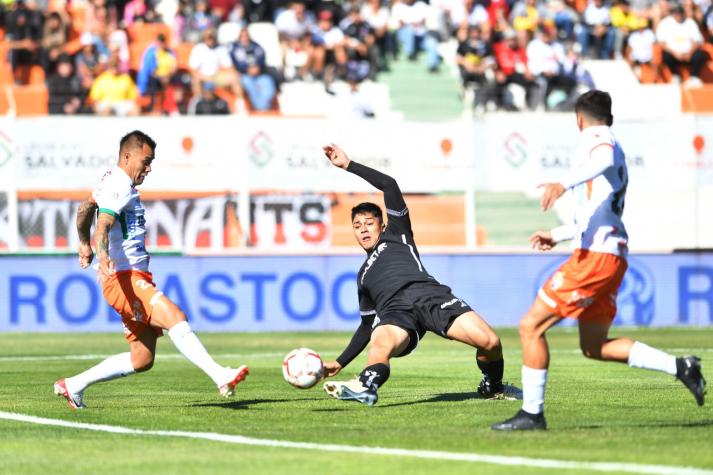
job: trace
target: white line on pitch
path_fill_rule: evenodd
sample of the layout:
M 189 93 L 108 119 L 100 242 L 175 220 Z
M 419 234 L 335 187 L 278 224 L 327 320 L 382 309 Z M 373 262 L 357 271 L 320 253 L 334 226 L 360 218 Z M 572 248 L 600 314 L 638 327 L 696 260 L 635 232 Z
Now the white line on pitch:
M 244 445 L 274 447 L 327 452 L 360 453 L 371 455 L 381 455 L 467 462 L 485 463 L 489 464 L 554 469 L 586 470 L 605 472 L 619 472 L 664 475 L 713 475 L 713 471 L 689 467 L 607 462 L 584 462 L 511 456 L 488 455 L 484 454 L 389 448 L 314 443 L 252 438 L 238 435 L 198 432 L 153 430 L 132 429 L 126 427 L 74 422 L 0 411 L 0 419 L 43 425 L 121 434 L 172 437 L 207 440 Z
M 91 360 L 108 358 L 112 354 L 78 354 L 80 355 L 36 356 L 6 356 L 0 357 L 0 362 L 42 361 L 58 361 L 81 360 Z M 273 352 L 271 353 L 246 353 L 224 354 L 215 354 L 214 356 L 218 358 L 266 358 L 284 356 L 284 353 Z M 157 354 L 156 359 L 184 359 L 183 355 L 170 353 L 168 354 Z

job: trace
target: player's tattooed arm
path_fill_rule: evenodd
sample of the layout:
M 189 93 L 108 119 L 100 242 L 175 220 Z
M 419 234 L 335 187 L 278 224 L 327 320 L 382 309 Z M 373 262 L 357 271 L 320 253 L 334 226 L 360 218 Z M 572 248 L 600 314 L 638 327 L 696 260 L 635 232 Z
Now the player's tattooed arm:
M 91 227 L 97 207 L 97 204 L 91 196 L 80 205 L 78 210 L 76 223 L 79 239 L 78 252 L 80 267 L 87 268 L 93 260 L 94 254 L 90 244 L 90 237 Z
M 97 255 L 99 263 L 99 274 L 102 279 L 107 277 L 114 273 L 115 269 L 114 264 L 109 257 L 109 232 L 116 219 L 113 215 L 105 213 L 100 213 L 97 219 L 95 230 L 94 238 L 97 249 Z

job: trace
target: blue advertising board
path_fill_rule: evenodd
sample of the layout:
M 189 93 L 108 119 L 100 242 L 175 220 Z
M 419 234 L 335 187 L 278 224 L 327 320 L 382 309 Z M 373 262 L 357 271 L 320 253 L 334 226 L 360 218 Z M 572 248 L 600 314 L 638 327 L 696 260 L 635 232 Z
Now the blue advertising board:
M 356 273 L 363 260 L 362 256 L 330 256 L 268 256 L 212 257 L 160 256 L 152 257 L 151 268 L 157 286 L 186 312 L 193 327 L 201 331 L 230 332 L 353 330 L 359 319 L 356 295 Z M 0 332 L 77 332 L 122 331 L 119 317 L 104 303 L 94 270 L 80 270 L 75 257 L 22 257 L 0 256 Z M 616 325 L 662 326 L 713 325 L 713 253 L 672 253 L 630 255 L 629 268 L 619 293 Z M 515 326 L 532 301 L 539 287 L 566 258 L 563 254 L 481 255 L 432 254 L 422 256 L 428 270 L 480 313 L 495 327 Z

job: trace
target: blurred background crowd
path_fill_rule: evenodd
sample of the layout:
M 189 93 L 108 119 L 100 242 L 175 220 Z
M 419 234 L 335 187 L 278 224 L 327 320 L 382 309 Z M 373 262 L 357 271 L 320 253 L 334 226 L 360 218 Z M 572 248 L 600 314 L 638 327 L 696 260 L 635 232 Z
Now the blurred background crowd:
M 373 117 L 373 108 L 358 93 L 363 82 L 377 82 L 397 62 L 415 62 L 430 74 L 458 74 L 461 88 L 453 92 L 477 110 L 567 110 L 580 90 L 593 87 L 592 77 L 585 65 L 587 59 L 626 61 L 641 83 L 677 82 L 692 89 L 713 78 L 713 3 L 709 0 L 553 0 L 341 0 L 5 0 L 0 2 L 2 21 L 1 82 L 16 85 L 45 85 L 49 114 L 137 115 L 280 113 L 280 94 L 286 84 L 318 84 L 326 96 L 347 90 L 357 115 Z

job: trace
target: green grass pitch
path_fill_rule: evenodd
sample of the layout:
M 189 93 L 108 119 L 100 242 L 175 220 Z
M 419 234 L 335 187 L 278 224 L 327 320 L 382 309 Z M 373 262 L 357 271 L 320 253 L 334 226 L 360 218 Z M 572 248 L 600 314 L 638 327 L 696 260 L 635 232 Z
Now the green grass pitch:
M 350 335 L 341 333 L 262 334 L 200 334 L 202 341 L 220 363 L 235 366 L 248 363 L 252 372 L 232 400 L 221 399 L 209 379 L 187 361 L 179 357 L 167 336 L 159 340 L 157 362 L 150 372 L 91 387 L 84 393 L 88 410 L 72 412 L 63 400 L 51 394 L 53 380 L 78 373 L 108 355 L 127 350 L 121 334 L 0 334 L 0 411 L 78 422 L 113 425 L 139 429 L 208 432 L 278 440 L 554 459 L 570 461 L 650 464 L 713 469 L 713 400 L 700 409 L 683 385 L 668 375 L 586 360 L 578 351 L 576 332 L 565 328 L 553 331 L 549 338 L 552 354 L 546 405 L 549 430 L 536 433 L 494 433 L 488 425 L 510 416 L 521 406 L 519 401 L 486 401 L 473 399 L 479 377 L 472 348 L 428 334 L 414 354 L 393 361 L 391 379 L 380 391 L 380 402 L 372 408 L 328 398 L 318 386 L 309 390 L 295 390 L 281 378 L 281 357 L 295 347 L 306 346 L 315 349 L 326 359 L 333 359 L 346 344 Z M 342 453 L 243 445 L 212 441 L 139 435 L 121 435 L 0 420 L 0 474 L 91 473 L 207 474 L 338 473 L 378 474 L 425 473 L 583 473 L 579 470 L 552 469 L 357 453 Z M 703 358 L 704 374 L 713 381 L 713 328 L 688 329 L 614 329 L 613 335 L 626 335 L 680 355 L 695 353 Z M 516 330 L 500 330 L 505 349 L 506 379 L 519 386 L 521 357 Z M 364 354 L 339 375 L 347 379 L 357 373 L 365 361 Z M 72 355 L 100 355 L 86 360 L 51 358 Z

